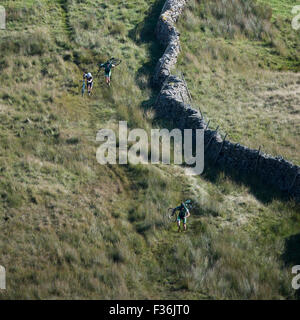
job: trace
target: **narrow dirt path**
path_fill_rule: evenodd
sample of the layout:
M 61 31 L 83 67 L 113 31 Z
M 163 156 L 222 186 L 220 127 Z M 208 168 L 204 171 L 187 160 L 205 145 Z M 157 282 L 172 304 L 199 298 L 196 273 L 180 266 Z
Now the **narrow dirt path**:
M 62 9 L 63 27 L 63 28 L 65 32 L 68 36 L 70 40 L 72 39 L 73 29 L 70 22 L 70 18 L 68 6 L 68 1 L 66 0 L 58 0 L 58 2 L 60 5 Z

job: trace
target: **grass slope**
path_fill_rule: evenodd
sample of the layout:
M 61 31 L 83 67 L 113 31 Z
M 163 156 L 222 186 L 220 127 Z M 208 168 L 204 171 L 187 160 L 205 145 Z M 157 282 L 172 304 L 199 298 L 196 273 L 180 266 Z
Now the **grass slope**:
M 182 45 L 182 53 L 178 66 L 180 70 L 184 72 L 195 103 L 211 121 L 213 127 L 219 125 L 223 131 L 228 133 L 230 140 L 258 149 L 260 144 L 265 152 L 275 155 L 281 155 L 297 164 L 300 163 L 300 153 L 297 147 L 300 131 L 300 78 L 299 74 L 300 60 L 299 52 L 300 44 L 299 33 L 291 28 L 291 18 L 285 18 L 286 6 L 290 5 L 291 1 L 270 2 L 278 9 L 272 17 L 272 8 L 268 5 L 259 5 L 254 1 L 229 1 L 225 7 L 222 1 L 191 1 L 188 8 L 185 12 L 185 17 L 180 20 L 180 26 Z
M 165 299 L 223 299 L 240 298 L 244 299 L 295 298 L 290 282 L 292 277 L 290 266 L 300 262 L 293 252 L 299 238 L 299 208 L 292 202 L 282 202 L 269 192 L 235 183 L 222 174 L 214 175 L 208 171 L 203 177 L 186 178 L 181 168 L 158 166 L 99 166 L 95 156 L 98 145 L 95 141 L 97 130 L 105 127 L 116 128 L 118 120 L 127 120 L 130 128 L 141 127 L 147 130 L 159 126 L 150 107 L 156 97 L 148 83 L 156 61 L 163 51 L 155 42 L 153 30 L 164 1 L 115 1 L 96 0 L 36 1 L 3 1 L 7 11 L 7 30 L 0 32 L 0 78 L 3 85 L 0 90 L 0 262 L 7 270 L 7 290 L 0 292 L 0 299 L 126 299 L 148 298 Z M 85 67 L 96 73 L 96 63 L 115 55 L 124 61 L 113 73 L 113 83 L 110 90 L 103 85 L 103 75 L 95 81 L 94 95 L 90 98 L 81 98 L 80 91 L 82 72 Z M 177 205 L 180 200 L 187 197 L 195 200 L 197 207 L 193 210 L 187 234 L 177 234 L 175 226 L 166 224 L 162 215 L 168 207 Z M 183 35 L 183 42 L 188 32 L 194 36 L 188 29 Z

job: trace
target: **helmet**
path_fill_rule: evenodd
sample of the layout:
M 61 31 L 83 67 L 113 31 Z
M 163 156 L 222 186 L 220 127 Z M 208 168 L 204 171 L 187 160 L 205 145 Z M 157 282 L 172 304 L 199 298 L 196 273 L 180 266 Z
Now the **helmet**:
M 187 200 L 183 202 L 186 207 L 191 209 L 192 207 L 192 201 L 191 200 Z

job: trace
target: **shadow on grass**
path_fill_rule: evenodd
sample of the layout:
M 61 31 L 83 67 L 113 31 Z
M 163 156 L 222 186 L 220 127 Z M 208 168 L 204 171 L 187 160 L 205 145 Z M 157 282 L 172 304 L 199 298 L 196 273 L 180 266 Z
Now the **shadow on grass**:
M 288 266 L 300 265 L 300 233 L 287 237 L 285 240 L 285 249 L 282 258 L 285 264 Z
M 285 239 L 285 247 L 284 252 L 281 257 L 287 267 L 291 267 L 296 265 L 300 265 L 300 233 L 290 236 Z M 300 299 L 300 289 L 296 291 L 295 295 L 297 299 Z
M 268 204 L 277 199 L 283 201 L 289 201 L 291 200 L 288 194 L 280 191 L 274 187 L 267 185 L 261 181 L 258 177 L 251 173 L 235 172 L 231 170 L 222 168 L 215 165 L 206 165 L 204 172 L 202 175 L 203 178 L 213 183 L 216 183 L 220 181 L 220 177 L 224 174 L 233 181 L 240 186 L 245 186 L 249 188 L 249 191 L 256 199 L 265 204 Z M 206 161 L 207 164 L 210 161 Z
M 152 75 L 154 71 L 156 65 L 160 57 L 162 56 L 164 48 L 158 43 L 155 33 L 155 29 L 161 12 L 164 4 L 166 0 L 157 0 L 148 11 L 146 19 L 140 23 L 133 29 L 129 33 L 129 37 L 139 45 L 142 44 L 149 44 L 149 54 L 151 58 L 148 62 L 143 65 L 138 71 L 136 75 L 136 80 L 138 85 L 142 90 L 145 89 L 145 83 L 140 79 L 145 76 L 148 80 L 147 86 L 151 86 L 150 81 Z M 157 91 L 153 89 L 152 93 L 150 98 L 142 103 L 142 107 L 146 110 L 151 107 L 154 103 L 156 99 L 157 95 Z

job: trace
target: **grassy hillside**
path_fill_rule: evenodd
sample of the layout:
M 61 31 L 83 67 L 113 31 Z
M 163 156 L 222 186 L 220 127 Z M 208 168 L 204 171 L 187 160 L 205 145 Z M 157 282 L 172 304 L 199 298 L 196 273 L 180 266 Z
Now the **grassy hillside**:
M 0 32 L 0 127 L 0 264 L 7 268 L 7 290 L 0 292 L 0 299 L 112 299 L 163 298 L 176 299 L 238 299 L 296 298 L 290 284 L 292 276 L 290 266 L 300 262 L 294 250 L 299 238 L 300 209 L 292 202 L 283 202 L 274 196 L 271 191 L 235 183 L 222 174 L 214 175 L 209 171 L 202 177 L 187 178 L 180 167 L 150 166 L 100 166 L 95 159 L 98 145 L 95 141 L 97 130 L 105 127 L 116 128 L 118 120 L 127 120 L 130 128 L 140 127 L 149 130 L 158 125 L 151 107 L 156 95 L 148 84 L 156 61 L 163 51 L 156 43 L 153 30 L 164 1 L 63 0 L 57 1 L 39 0 L 1 1 L 7 11 L 7 30 Z M 109 90 L 103 83 L 103 74 L 96 79 L 93 97 L 80 97 L 82 72 L 86 67 L 95 74 L 97 70 L 97 63 L 112 56 L 123 58 L 123 62 L 113 73 L 112 86 Z M 162 215 L 168 207 L 177 205 L 184 198 L 193 198 L 197 205 L 193 211 L 185 234 L 177 234 L 176 227 L 165 223 Z M 200 31 L 189 29 L 181 18 L 182 37 L 185 55 L 192 54 L 186 42 L 186 37 L 204 37 Z M 198 79 L 196 63 L 186 76 L 194 96 Z M 214 100 L 203 101 L 218 122 L 221 118 Z M 250 40 L 225 40 L 218 36 L 219 42 L 234 41 L 233 49 L 241 42 L 255 50 Z M 286 69 L 294 68 L 297 61 L 278 57 L 280 63 L 287 65 Z M 286 148 L 292 155 L 293 131 L 287 128 L 291 138 Z M 262 134 L 265 141 L 275 145 L 273 138 Z M 202 6 L 195 2 L 195 20 Z M 240 65 L 232 60 L 230 65 L 239 72 Z M 283 72 L 277 85 L 287 81 Z M 240 94 L 251 91 L 250 87 L 242 87 Z M 203 60 L 202 52 L 197 52 L 195 59 Z M 295 81 L 297 74 L 289 74 L 290 82 Z M 237 91 L 236 83 L 232 83 L 232 94 Z M 274 71 L 265 69 L 266 78 Z M 209 55 L 209 68 L 215 67 Z M 232 128 L 239 131 L 238 121 Z M 257 52 L 263 50 L 259 42 Z M 227 119 L 236 120 L 228 114 Z
M 180 22 L 182 53 L 178 68 L 185 73 L 187 81 L 196 105 L 200 107 L 205 116 L 211 120 L 212 127 L 219 125 L 223 132 L 228 132 L 229 139 L 257 149 L 260 144 L 265 152 L 275 155 L 281 155 L 297 164 L 300 164 L 300 153 L 297 147 L 300 131 L 300 78 L 299 74 L 300 66 L 300 42 L 299 31 L 292 30 L 291 23 L 291 16 L 292 1 L 231 1 L 224 5 L 222 1 L 190 1 L 189 6 Z

